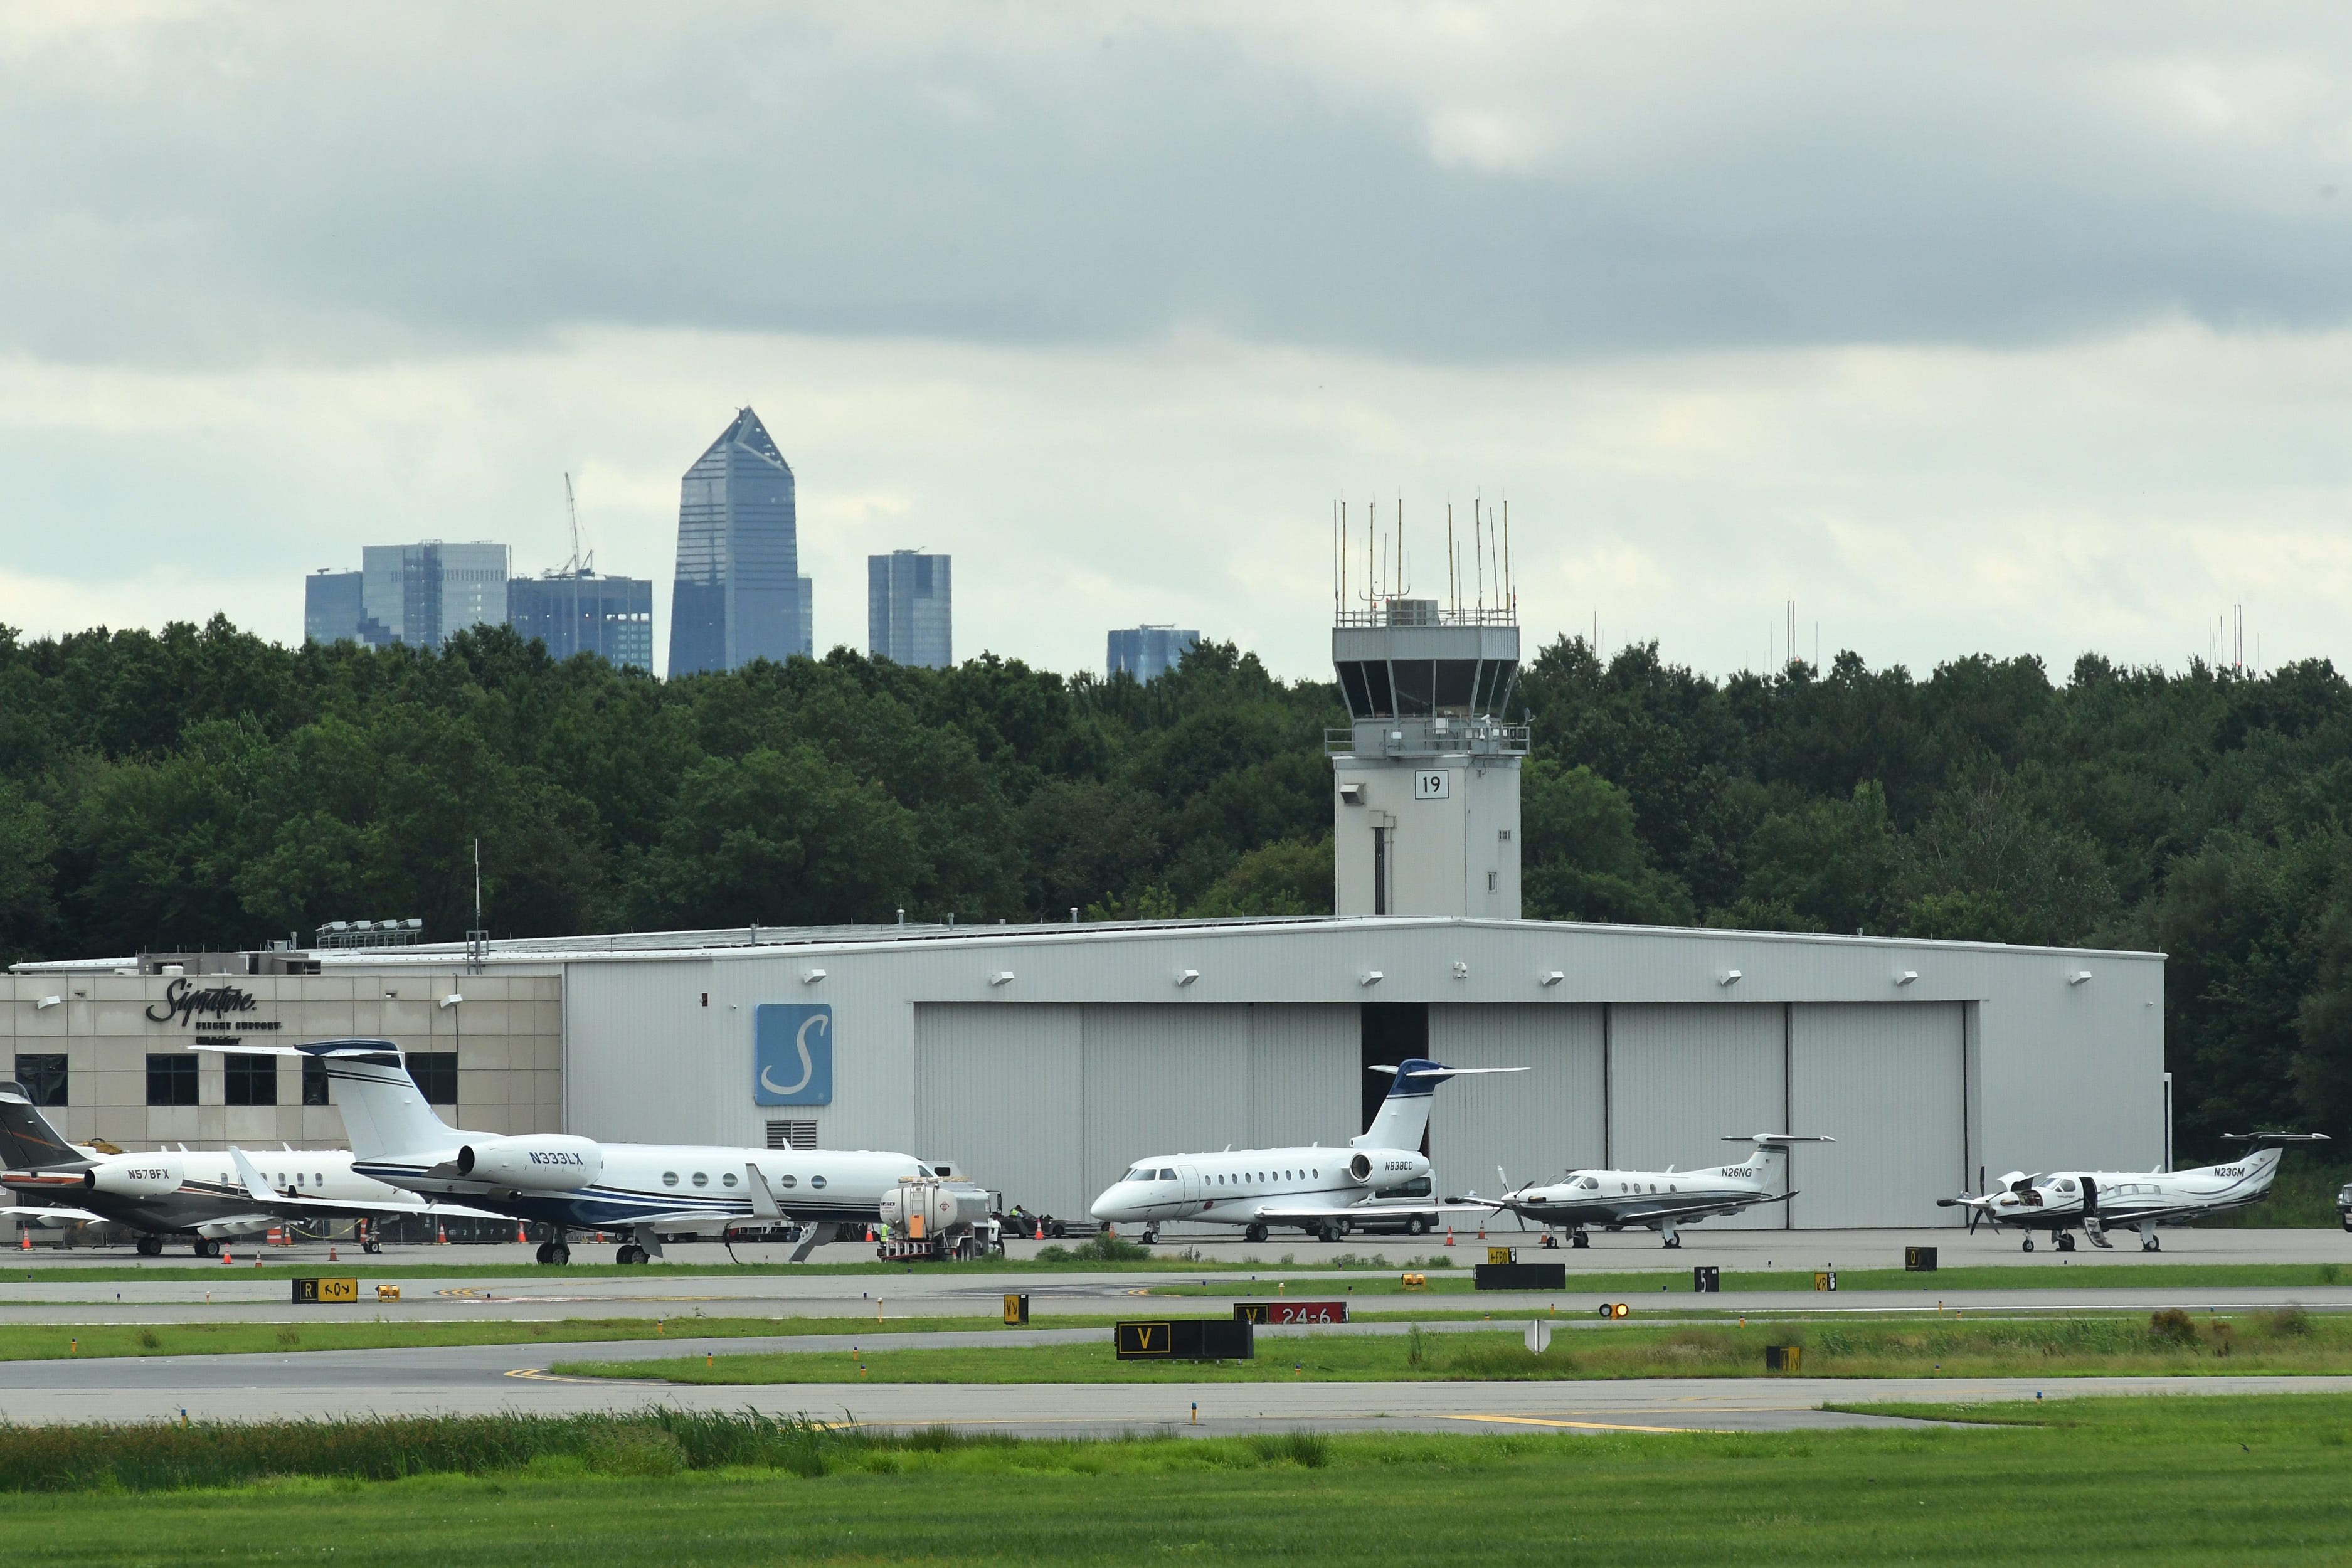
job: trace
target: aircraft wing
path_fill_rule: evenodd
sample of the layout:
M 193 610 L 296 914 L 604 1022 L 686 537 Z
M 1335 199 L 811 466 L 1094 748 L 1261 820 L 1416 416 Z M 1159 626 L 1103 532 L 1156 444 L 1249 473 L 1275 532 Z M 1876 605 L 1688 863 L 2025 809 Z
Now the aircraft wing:
M 1630 1208 L 1601 1203 L 1540 1204 L 1512 1197 L 1495 1200 L 1473 1200 L 1480 1209 L 1510 1212 L 1532 1218 L 1563 1224 L 1643 1226 L 1657 1220 L 1689 1221 L 1714 1215 L 1734 1214 L 1746 1207 L 1785 1202 L 1797 1194 L 1793 1192 L 1734 1201 L 1722 1199 Z
M 83 1209 L 65 1206 L 7 1205 L 0 1207 L 0 1215 L 12 1215 L 37 1218 L 102 1223 L 110 1223 L 105 1216 Z
M 313 1198 L 272 1188 L 243 1151 L 232 1145 L 228 1152 L 248 1194 L 255 1202 L 288 1217 L 315 1216 L 321 1217 L 364 1218 L 385 1215 L 503 1219 L 512 1217 L 489 1211 L 454 1205 L 438 1205 L 417 1199 L 388 1199 L 365 1202 Z
M 610 1231 L 646 1227 L 667 1233 L 759 1226 L 766 1223 L 755 1215 L 737 1212 L 713 1211 L 691 1212 L 660 1211 L 634 1215 L 598 1219 L 593 1228 Z
M 1340 1205 L 1262 1205 L 1251 1211 L 1251 1217 L 1265 1222 L 1286 1223 L 1313 1220 L 1356 1220 L 1419 1215 L 1423 1216 L 1451 1214 L 1486 1214 L 1493 1205 L 1478 1201 L 1392 1205 L 1370 1207 L 1361 1204 Z

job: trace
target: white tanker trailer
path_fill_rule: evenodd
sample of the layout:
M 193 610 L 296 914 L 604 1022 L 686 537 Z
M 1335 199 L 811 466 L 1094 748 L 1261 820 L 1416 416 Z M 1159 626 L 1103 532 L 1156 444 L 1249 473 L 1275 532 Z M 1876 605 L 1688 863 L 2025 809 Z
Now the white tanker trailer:
M 992 1211 L 991 1194 L 967 1181 L 953 1177 L 900 1178 L 894 1192 L 883 1194 L 879 1206 L 881 1221 L 891 1228 L 892 1238 L 879 1245 L 877 1255 L 884 1260 L 970 1258 L 1004 1252 L 1001 1226 Z

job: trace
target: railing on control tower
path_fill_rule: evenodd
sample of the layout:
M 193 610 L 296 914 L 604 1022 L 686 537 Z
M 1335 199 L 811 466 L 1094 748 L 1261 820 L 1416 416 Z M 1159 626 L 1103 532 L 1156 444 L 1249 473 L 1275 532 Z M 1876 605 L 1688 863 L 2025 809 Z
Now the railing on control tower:
M 1399 500 L 1383 527 L 1377 501 L 1367 506 L 1359 528 L 1346 502 L 1334 504 L 1333 660 L 1352 726 L 1326 731 L 1326 752 L 1334 756 L 1414 758 L 1445 755 L 1518 757 L 1528 750 L 1528 727 L 1507 722 L 1520 656 L 1507 501 L 1494 509 L 1474 500 L 1466 530 L 1458 527 L 1451 504 L 1445 510 L 1443 596 L 1416 596 L 1402 502 Z

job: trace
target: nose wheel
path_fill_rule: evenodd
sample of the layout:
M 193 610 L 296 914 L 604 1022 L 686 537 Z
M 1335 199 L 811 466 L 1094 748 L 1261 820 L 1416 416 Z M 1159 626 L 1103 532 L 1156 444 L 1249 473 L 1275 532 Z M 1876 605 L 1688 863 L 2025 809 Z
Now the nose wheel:
M 1591 1245 L 1590 1234 L 1580 1229 L 1571 1233 L 1570 1244 L 1571 1248 L 1580 1249 L 1589 1248 Z
M 2035 1250 L 2035 1244 L 2032 1237 L 2027 1237 L 2022 1242 L 2022 1248 L 2024 1252 L 2030 1253 Z

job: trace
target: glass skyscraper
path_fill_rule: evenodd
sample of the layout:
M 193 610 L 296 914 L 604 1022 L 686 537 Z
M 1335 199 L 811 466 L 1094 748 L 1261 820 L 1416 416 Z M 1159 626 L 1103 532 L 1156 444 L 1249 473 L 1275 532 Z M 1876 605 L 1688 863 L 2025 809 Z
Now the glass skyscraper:
M 1107 674 L 1113 677 L 1124 669 L 1139 682 L 1147 683 L 1176 668 L 1185 653 L 1200 640 L 1199 631 L 1149 625 L 1133 628 L 1116 629 L 1108 633 Z
M 668 673 L 672 676 L 739 668 L 762 657 L 780 663 L 794 654 L 813 657 L 812 581 L 798 572 L 794 479 L 791 469 L 754 412 L 747 406 L 683 476 Z
M 430 542 L 415 544 L 362 548 L 362 640 L 436 647 L 467 626 L 506 623 L 509 552 L 506 545 L 484 542 L 463 543 Z
M 600 574 L 583 570 L 551 573 L 539 578 L 515 578 L 508 584 L 508 621 L 523 639 L 543 641 L 551 657 L 560 660 L 583 652 L 600 654 L 609 664 L 653 669 L 653 584 L 647 580 Z
M 887 555 L 869 555 L 869 651 L 873 657 L 906 665 L 942 668 L 951 666 L 951 557 L 898 550 Z

